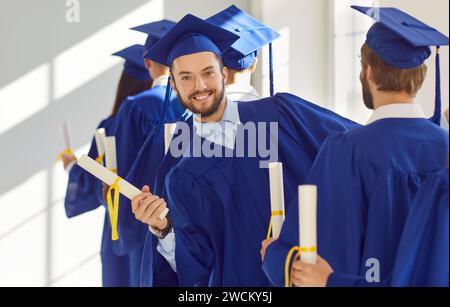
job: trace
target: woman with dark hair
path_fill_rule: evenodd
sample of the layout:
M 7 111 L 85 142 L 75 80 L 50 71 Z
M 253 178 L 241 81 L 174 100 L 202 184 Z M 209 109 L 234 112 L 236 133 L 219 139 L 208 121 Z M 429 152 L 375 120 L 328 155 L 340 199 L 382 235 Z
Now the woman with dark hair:
M 65 169 L 69 175 L 68 185 L 65 200 L 65 205 L 66 215 L 71 218 L 93 210 L 104 204 L 101 182 L 96 179 L 76 165 L 77 159 L 75 155 L 71 154 L 62 155 L 62 159 Z M 98 125 L 97 129 L 104 128 L 108 134 L 112 127 L 115 117 L 123 102 L 129 96 L 133 96 L 151 88 L 152 82 L 148 71 L 145 67 L 142 55 L 144 51 L 144 46 L 138 45 L 134 45 L 118 52 L 113 55 L 125 58 L 124 68 L 117 89 L 116 97 L 112 113 L 108 118 L 104 120 Z M 130 271 L 130 266 L 128 256 L 118 256 L 113 252 L 113 248 L 111 240 L 111 230 L 110 223 L 107 212 L 105 212 L 104 226 L 103 231 L 101 249 L 102 271 L 102 285 L 108 287 L 133 286 L 130 282 L 133 278 L 129 276 L 134 273 Z M 88 156 L 101 162 L 102 158 L 98 156 L 97 147 L 94 139 L 92 141 Z

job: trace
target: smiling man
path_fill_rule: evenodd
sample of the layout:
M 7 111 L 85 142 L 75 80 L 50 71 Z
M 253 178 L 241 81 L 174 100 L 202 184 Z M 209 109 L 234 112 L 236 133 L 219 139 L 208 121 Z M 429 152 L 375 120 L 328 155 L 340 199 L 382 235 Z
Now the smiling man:
M 177 91 L 180 103 L 195 114 L 190 121 L 190 144 L 181 158 L 172 157 L 170 151 L 164 161 L 171 161 L 168 168 L 163 161 L 156 183 L 157 187 L 165 183 L 164 187 L 158 189 L 170 209 L 170 217 L 162 222 L 158 221 L 159 213 L 165 209 L 166 204 L 152 205 L 153 196 L 146 186 L 142 194 L 132 201 L 138 219 L 148 224 L 159 239 L 155 249 L 155 239 L 146 239 L 154 242 L 144 249 L 154 257 L 156 249 L 171 263 L 171 267 L 177 271 L 180 286 L 270 286 L 262 270 L 259 254 L 261 240 L 266 236 L 271 213 L 270 206 L 268 170 L 261 167 L 261 161 L 270 158 L 262 148 L 273 147 L 275 154 L 287 167 L 285 182 L 287 204 L 293 200 L 298 184 L 304 182 L 321 144 L 330 133 L 356 126 L 354 123 L 292 95 L 284 94 L 253 102 L 239 103 L 225 97 L 224 90 L 229 72 L 222 62 L 222 53 L 239 38 L 232 33 L 187 14 L 146 56 L 171 68 L 171 85 Z M 151 270 L 145 270 L 148 259 L 144 256 L 142 273 L 147 275 Z M 200 156 L 196 149 L 197 141 L 201 144 Z M 207 155 L 212 147 L 215 154 L 211 156 Z M 172 234 L 167 234 L 171 224 L 173 228 Z

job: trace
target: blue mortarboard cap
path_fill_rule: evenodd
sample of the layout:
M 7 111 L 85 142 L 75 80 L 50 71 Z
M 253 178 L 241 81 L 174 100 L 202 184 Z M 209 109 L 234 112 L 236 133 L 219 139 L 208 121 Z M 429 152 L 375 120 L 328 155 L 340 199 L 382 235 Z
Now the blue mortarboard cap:
M 234 5 L 231 6 L 206 20 L 206 21 L 230 31 L 240 36 L 240 37 L 223 55 L 223 61 L 225 66 L 233 69 L 240 70 L 250 68 L 253 63 L 259 49 L 280 37 L 280 35 L 269 27 L 253 17 L 244 12 Z
M 404 12 L 395 8 L 383 8 L 371 7 L 351 6 L 356 10 L 373 18 L 378 22 L 367 33 L 367 44 L 372 49 L 384 60 L 391 65 L 398 68 L 408 69 L 417 67 L 424 63 L 431 54 L 430 46 L 441 46 L 448 45 L 448 38 L 443 34 Z
M 141 32 L 148 34 L 148 36 L 145 45 L 146 50 L 150 49 L 170 30 L 174 27 L 176 23 L 172 21 L 164 19 L 164 20 L 159 21 L 146 24 L 131 28 L 133 30 Z
M 351 6 L 352 8 L 371 17 L 377 22 L 371 28 L 367 34 L 366 42 L 369 47 L 386 62 L 394 67 L 402 69 L 410 69 L 422 65 L 431 54 L 431 46 L 438 47 L 436 59 L 436 89 L 435 112 L 431 120 L 437 124 L 440 120 L 441 107 L 440 74 L 439 47 L 448 45 L 449 41 L 448 37 L 431 27 L 402 11 L 396 8 Z
M 141 45 L 133 45 L 115 53 L 113 55 L 123 58 L 125 60 L 124 67 L 125 72 L 134 79 L 139 80 L 145 81 L 151 79 L 148 71 L 144 64 L 144 60 L 143 55 L 145 51 L 145 47 Z
M 221 58 L 224 51 L 228 49 L 231 45 L 239 39 L 237 35 L 207 22 L 195 16 L 188 14 L 179 22 L 149 50 L 145 57 L 152 60 L 167 66 L 171 65 L 175 59 L 181 56 L 202 52 L 211 52 L 216 54 Z

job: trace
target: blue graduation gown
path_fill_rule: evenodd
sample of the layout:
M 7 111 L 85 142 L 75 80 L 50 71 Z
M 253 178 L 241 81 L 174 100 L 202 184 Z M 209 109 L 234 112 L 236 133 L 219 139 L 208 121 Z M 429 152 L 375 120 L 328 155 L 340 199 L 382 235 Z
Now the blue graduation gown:
M 181 286 L 222 286 L 226 287 L 245 286 L 271 286 L 262 270 L 259 252 L 261 242 L 266 236 L 271 213 L 270 204 L 268 170 L 260 168 L 260 162 L 265 158 L 258 156 L 250 158 L 247 153 L 244 158 L 206 158 L 184 157 L 169 171 L 166 180 L 167 199 L 176 237 L 176 260 L 178 277 Z M 290 203 L 293 199 L 297 185 L 305 180 L 322 142 L 334 131 L 342 131 L 356 126 L 356 124 L 329 111 L 289 94 L 277 94 L 276 96 L 258 101 L 242 103 L 238 105 L 241 122 L 245 124 L 251 122 L 264 122 L 269 131 L 269 123 L 278 123 L 279 130 L 278 147 L 279 161 L 283 162 L 285 171 L 284 175 L 286 203 Z M 246 135 L 246 145 L 249 143 L 251 133 Z M 266 133 L 267 141 L 271 134 Z M 252 142 L 253 147 L 259 145 Z
M 324 144 L 314 164 L 307 183 L 318 185 L 318 230 L 318 253 L 329 262 L 336 273 L 331 275 L 328 281 L 328 286 L 366 286 L 365 278 L 368 268 L 365 263 L 371 259 L 377 259 L 380 264 L 380 285 L 387 283 L 393 268 L 397 249 L 411 202 L 425 179 L 431 174 L 443 168 L 447 160 L 448 134 L 426 119 L 383 119 L 369 125 L 331 136 Z M 290 248 L 299 244 L 298 231 L 298 204 L 289 210 L 279 239 L 267 248 L 263 267 L 267 275 L 276 286 L 283 286 L 285 260 Z
M 69 173 L 69 177 L 65 200 L 65 207 L 66 215 L 71 218 L 96 209 L 103 204 L 102 185 L 100 181 L 75 164 Z M 108 214 L 105 213 L 101 247 L 100 251 L 102 266 L 102 285 L 105 287 L 115 287 L 130 286 L 130 276 L 128 256 L 118 256 L 112 252 L 111 229 Z M 103 128 L 110 133 L 114 118 L 110 117 L 100 123 L 98 129 Z M 98 155 L 97 148 L 93 139 L 88 155 L 91 158 L 96 159 Z
M 156 131 L 159 127 L 163 110 L 166 86 L 156 86 L 151 89 L 132 97 L 127 98 L 116 117 L 113 130 L 113 134 L 116 138 L 118 171 L 119 176 L 126 179 L 132 165 L 137 156 L 140 149 L 147 137 Z M 123 255 L 127 254 L 130 259 L 130 270 L 136 273 L 132 284 L 138 286 L 140 283 L 140 271 L 142 255 L 142 250 L 146 234 L 148 230 L 147 226 L 136 220 L 131 210 L 131 201 L 120 195 L 120 200 L 118 226 L 119 240 L 113 242 L 113 250 L 118 255 Z M 184 110 L 174 95 L 171 96 L 170 103 L 164 121 L 169 121 L 180 117 Z M 161 161 L 163 157 L 163 149 L 154 153 L 152 157 L 155 161 Z M 136 185 L 132 179 L 130 183 Z
M 177 163 L 180 158 L 174 158 L 169 153 L 165 156 L 164 149 L 164 140 L 163 131 L 159 131 L 159 135 L 156 135 L 157 130 L 148 136 L 127 176 L 127 180 L 139 187 L 146 185 L 150 187 L 151 192 L 164 198 L 164 178 L 171 167 Z M 143 249 L 141 275 L 141 280 L 140 285 L 143 287 L 174 287 L 178 286 L 178 280 L 176 274 L 164 258 L 159 253 L 156 249 L 158 241 L 148 230 Z M 164 157 L 162 161 L 154 157 Z M 159 180 L 156 179 L 158 173 Z
M 421 189 L 414 203 L 411 207 L 403 233 L 397 255 L 395 267 L 392 279 L 392 286 L 401 287 L 449 287 L 449 169 L 447 168 L 436 175 L 427 180 Z
M 108 214 L 105 214 L 103 232 L 101 244 L 101 248 L 100 252 L 102 265 L 102 283 L 103 287 L 127 287 L 132 286 L 130 283 L 129 260 L 128 255 L 120 256 L 116 255 L 113 251 L 113 247 L 111 239 L 111 227 Z
M 102 199 L 102 185 L 100 181 L 88 173 L 76 164 L 75 164 L 70 171 L 66 193 L 65 202 L 64 204 L 67 217 L 71 218 L 93 210 L 97 208 L 102 204 L 98 201 Z M 110 131 L 113 124 L 114 118 L 110 117 L 101 122 L 96 129 L 105 128 L 106 131 Z M 97 148 L 94 140 L 92 140 L 88 155 L 91 159 L 96 159 L 98 156 Z

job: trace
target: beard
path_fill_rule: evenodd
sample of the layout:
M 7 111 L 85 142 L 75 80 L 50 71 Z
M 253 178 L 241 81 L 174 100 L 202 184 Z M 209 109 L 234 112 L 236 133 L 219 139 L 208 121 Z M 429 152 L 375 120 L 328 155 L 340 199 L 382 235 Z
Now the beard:
M 369 85 L 366 77 L 366 73 L 364 71 L 360 79 L 361 81 L 362 86 L 363 100 L 365 105 L 368 109 L 373 110 L 375 109 L 374 105 L 374 101 L 372 93 L 370 91 Z
M 184 108 L 189 110 L 193 113 L 202 117 L 209 117 L 217 112 L 224 98 L 225 94 L 225 83 L 226 82 L 222 81 L 222 86 L 220 89 L 199 91 L 192 94 L 186 99 L 180 95 L 178 97 L 180 101 Z M 205 108 L 199 108 L 195 106 L 196 103 L 193 97 L 197 96 L 201 96 L 203 94 L 211 94 L 213 98 L 213 103 L 209 107 Z

